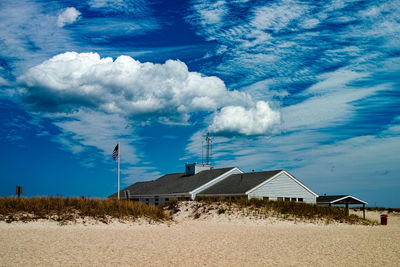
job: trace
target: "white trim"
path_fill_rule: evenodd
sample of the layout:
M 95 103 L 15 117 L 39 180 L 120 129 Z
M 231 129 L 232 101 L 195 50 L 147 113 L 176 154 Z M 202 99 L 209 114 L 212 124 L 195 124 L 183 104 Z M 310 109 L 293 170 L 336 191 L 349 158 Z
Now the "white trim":
M 326 203 L 335 204 L 335 202 L 337 202 L 349 197 L 350 197 L 358 201 L 363 203 L 364 204 L 368 204 L 368 203 L 355 197 L 351 195 L 347 195 L 339 199 L 333 200 L 335 201 L 328 202 Z
M 236 172 L 243 173 L 238 167 L 233 167 L 232 169 L 224 173 L 210 181 L 191 191 L 189 193 L 192 197 L 193 200 L 197 194 L 202 191 L 221 181 L 226 178 L 233 174 L 238 173 Z
M 281 171 L 273 176 L 269 178 L 260 184 L 255 187 L 251 189 L 244 193 L 248 195 L 250 195 L 249 194 L 267 183 L 271 181 L 283 173 L 286 174 L 286 175 L 297 183 L 312 194 L 316 197 L 318 197 L 318 195 L 302 183 L 298 180 L 292 175 L 286 171 L 284 170 Z

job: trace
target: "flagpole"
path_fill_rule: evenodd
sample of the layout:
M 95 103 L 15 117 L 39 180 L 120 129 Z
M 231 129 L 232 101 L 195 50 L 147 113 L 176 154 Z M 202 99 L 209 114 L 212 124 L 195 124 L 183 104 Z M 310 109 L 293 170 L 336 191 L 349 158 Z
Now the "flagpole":
M 120 198 L 120 155 L 121 153 L 120 144 L 118 141 L 118 201 Z

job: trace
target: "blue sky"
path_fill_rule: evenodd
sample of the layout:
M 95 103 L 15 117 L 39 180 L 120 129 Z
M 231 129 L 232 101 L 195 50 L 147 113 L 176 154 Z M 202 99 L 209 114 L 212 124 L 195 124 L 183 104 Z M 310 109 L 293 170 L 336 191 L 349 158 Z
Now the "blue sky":
M 0 196 L 14 195 L 16 185 L 22 185 L 25 196 L 48 195 L 106 197 L 116 191 L 116 164 L 112 160 L 112 150 L 117 142 L 121 142 L 121 167 L 122 187 L 141 181 L 153 179 L 165 173 L 182 172 L 186 162 L 201 162 L 202 141 L 209 130 L 213 138 L 213 163 L 215 167 L 237 166 L 244 171 L 286 169 L 319 194 L 352 194 L 374 205 L 400 207 L 400 169 L 400 5 L 399 1 L 209 1 L 143 1 L 139 0 L 41 1 L 0 1 L 0 143 L 2 151 L 0 158 Z

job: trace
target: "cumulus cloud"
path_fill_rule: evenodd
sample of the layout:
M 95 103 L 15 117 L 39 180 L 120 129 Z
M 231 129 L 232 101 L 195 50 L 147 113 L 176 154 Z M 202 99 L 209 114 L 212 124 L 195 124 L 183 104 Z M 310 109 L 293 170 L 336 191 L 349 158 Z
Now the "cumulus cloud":
M 201 111 L 208 112 L 220 112 L 215 116 L 212 128 L 218 132 L 224 130 L 235 131 L 241 134 L 260 134 L 269 127 L 271 122 L 275 122 L 277 114 L 272 111 L 267 103 L 260 102 L 256 104 L 248 93 L 240 92 L 235 90 L 229 91 L 225 86 L 223 81 L 216 77 L 207 77 L 195 72 L 190 72 L 185 63 L 175 60 L 168 60 L 164 64 L 142 63 L 128 56 L 120 56 L 114 62 L 112 58 L 101 58 L 97 53 L 84 53 L 68 52 L 56 56 L 28 70 L 26 74 L 20 77 L 21 93 L 25 102 L 35 110 L 47 112 L 69 112 L 83 107 L 111 114 L 115 113 L 127 118 L 139 119 L 143 122 L 154 120 L 167 124 L 182 123 L 187 123 L 192 113 Z M 244 120 L 240 123 L 228 116 L 239 116 Z M 251 116 L 251 121 L 247 120 L 245 116 Z M 254 127 L 257 123 L 262 127 Z
M 254 107 L 247 109 L 241 106 L 228 106 L 223 108 L 214 116 L 212 124 L 210 127 L 210 131 L 217 133 L 239 133 L 243 135 L 262 135 L 271 130 L 272 126 L 280 122 L 280 116 L 279 112 L 272 110 L 268 103 L 263 101 L 258 101 Z
M 58 17 L 57 24 L 61 29 L 63 26 L 74 23 L 75 21 L 79 19 L 81 14 L 78 10 L 73 7 L 69 7 L 65 9 L 64 10 Z

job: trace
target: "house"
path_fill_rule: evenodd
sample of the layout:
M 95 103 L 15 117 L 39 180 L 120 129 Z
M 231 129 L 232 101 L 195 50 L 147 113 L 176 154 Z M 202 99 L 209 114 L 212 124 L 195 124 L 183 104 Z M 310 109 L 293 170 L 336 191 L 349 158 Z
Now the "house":
M 272 171 L 244 173 L 231 175 L 212 186 L 198 193 L 197 196 L 222 197 L 245 197 L 249 199 L 254 198 L 272 200 L 276 200 L 300 202 L 315 203 L 318 195 L 285 170 L 276 170 Z
M 120 191 L 122 198 L 139 201 L 144 203 L 156 205 L 175 198 L 195 199 L 196 196 L 225 197 L 233 198 L 237 197 L 256 198 L 263 199 L 315 203 L 318 195 L 285 170 L 279 170 L 260 172 L 245 173 L 236 167 L 214 169 L 211 165 L 193 163 L 195 164 L 186 164 L 184 173 L 175 173 L 165 175 L 155 180 L 146 182 L 138 182 Z M 109 197 L 117 197 L 117 192 Z

